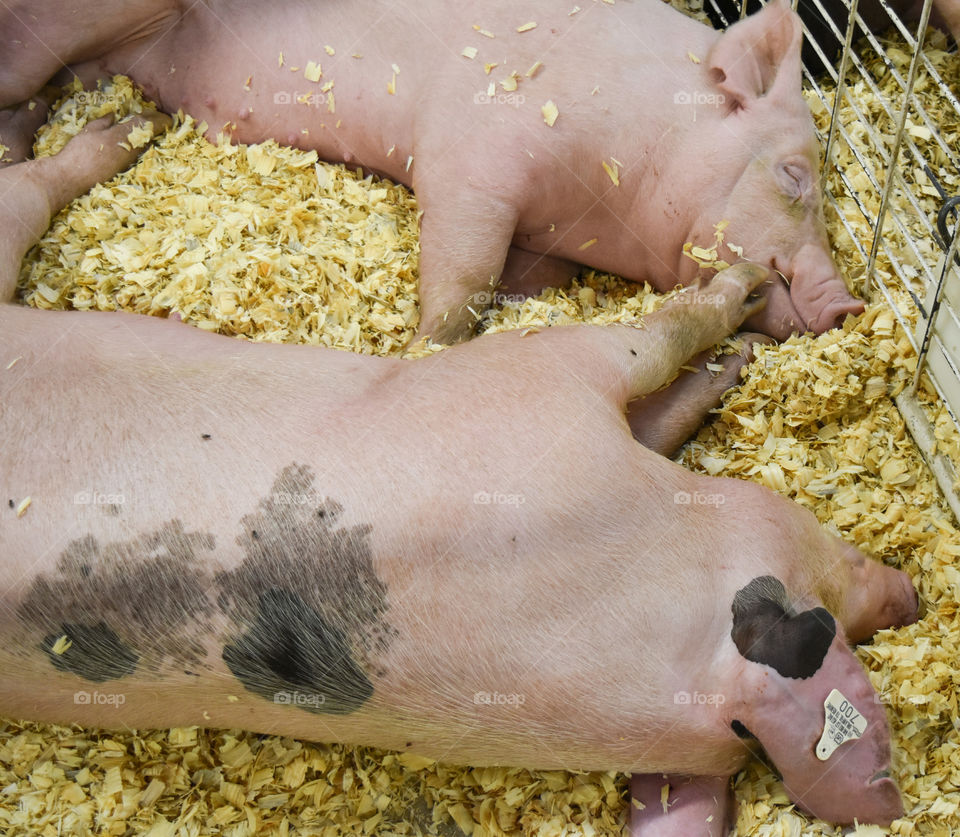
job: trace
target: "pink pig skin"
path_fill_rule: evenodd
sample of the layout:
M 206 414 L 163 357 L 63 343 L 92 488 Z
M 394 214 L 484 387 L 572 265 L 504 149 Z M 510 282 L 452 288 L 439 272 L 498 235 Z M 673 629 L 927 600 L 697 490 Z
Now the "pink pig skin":
M 91 62 L 83 74 L 130 73 L 167 112 L 181 108 L 209 124 L 211 138 L 224 131 L 243 143 L 276 140 L 317 151 L 323 159 L 361 165 L 414 187 L 421 205 L 421 332 L 445 342 L 466 336 L 504 269 L 527 290 L 556 280 L 566 259 L 650 283 L 663 290 L 694 281 L 699 268 L 681 253 L 684 242 L 710 245 L 716 222 L 729 220 L 725 240 L 742 248 L 743 257 L 779 270 L 769 284 L 767 308 L 745 325 L 781 339 L 794 330 L 825 331 L 861 309 L 836 270 L 823 224 L 817 142 L 800 87 L 801 23 L 783 0 L 720 33 L 655 0 L 586 5 L 576 14 L 550 0 L 495 0 L 480 7 L 429 0 L 414 6 L 371 0 L 325 3 L 314 12 L 292 0 L 270 5 L 268 26 L 263 4 L 223 0 L 199 4 L 161 0 L 52 3 L 21 0 L 0 8 L 0 107 L 28 97 L 65 63 Z M 511 266 L 511 246 L 546 258 Z M 545 125 L 540 106 L 554 101 L 560 114 L 552 128 Z M 303 77 L 310 60 L 323 68 L 319 83 Z M 502 84 L 514 71 L 520 79 L 512 100 Z M 616 187 L 601 165 L 602 160 L 619 171 Z M 461 54 L 467 45 L 479 49 L 472 61 Z M 519 34 L 515 29 L 529 20 L 537 27 Z M 543 64 L 532 79 L 525 74 L 538 61 Z M 722 247 L 728 262 L 739 257 Z

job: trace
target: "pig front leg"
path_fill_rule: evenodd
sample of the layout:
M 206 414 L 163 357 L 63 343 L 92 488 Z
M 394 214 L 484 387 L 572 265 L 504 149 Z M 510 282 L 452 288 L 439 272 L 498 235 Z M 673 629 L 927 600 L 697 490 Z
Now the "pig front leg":
M 949 30 L 955 42 L 960 46 L 960 0 L 934 0 L 933 7 L 932 23 L 937 26 Z M 914 7 L 915 17 L 919 18 L 922 7 L 922 0 L 917 0 Z
M 54 91 L 46 90 L 17 107 L 0 110 L 0 144 L 6 148 L 0 159 L 0 168 L 24 161 L 30 156 L 35 135 L 47 118 L 49 105 L 54 95 Z
M 658 390 L 675 377 L 680 366 L 697 354 L 713 346 L 736 329 L 744 319 L 762 309 L 766 301 L 755 292 L 769 274 L 767 268 L 749 263 L 741 263 L 718 273 L 705 286 L 685 289 L 658 311 L 646 316 L 640 325 L 621 324 L 562 326 L 547 329 L 528 340 L 520 329 L 501 336 L 493 353 L 487 348 L 484 364 L 544 369 L 544 375 L 552 374 L 558 360 L 567 369 L 576 369 L 575 376 L 595 408 L 597 398 L 606 403 L 608 409 L 622 418 L 624 430 L 629 432 L 626 415 L 628 403 Z M 457 349 L 461 352 L 479 351 L 472 342 Z
M 115 125 L 111 117 L 105 117 L 89 124 L 54 157 L 23 161 L 29 148 L 35 119 L 16 115 L 6 120 L 8 132 L 19 151 L 17 160 L 0 170 L 0 195 L 16 195 L 16 203 L 0 202 L 0 229 L 5 230 L 0 242 L 0 302 L 13 301 L 19 265 L 24 255 L 49 226 L 51 217 L 73 199 L 85 193 L 95 184 L 111 177 L 134 161 L 143 150 L 122 147 L 131 131 L 142 124 L 151 124 L 156 134 L 170 124 L 170 118 L 164 114 L 148 113 L 135 120 Z
M 569 287 L 572 280 L 578 274 L 579 266 L 570 260 L 545 254 L 533 253 L 513 245 L 509 251 L 500 280 L 498 292 L 511 297 L 528 297 L 537 295 L 547 288 L 558 288 Z
M 631 800 L 628 832 L 633 837 L 725 837 L 733 827 L 730 781 L 729 777 L 696 777 L 655 774 L 633 774 L 630 783 Z
M 704 352 L 685 365 L 697 370 L 682 369 L 679 375 L 668 387 L 628 403 L 627 418 L 635 439 L 648 448 L 665 456 L 672 456 L 682 444 L 701 427 L 709 410 L 719 405 L 724 393 L 738 383 L 741 369 L 754 359 L 752 344 L 775 342 L 764 334 L 744 333 L 737 336 L 743 345 L 739 353 L 715 359 L 710 352 Z M 720 364 L 724 369 L 715 374 L 707 369 L 707 363 Z
M 488 307 L 493 290 L 498 284 L 520 213 L 507 201 L 451 178 L 444 183 L 437 183 L 438 174 L 434 178 L 415 187 L 423 211 L 420 236 L 420 297 L 421 319 L 418 335 L 440 343 L 454 343 L 469 337 L 480 313 Z
M 644 318 L 641 328 L 623 326 L 579 327 L 568 334 L 569 351 L 577 354 L 577 362 L 594 385 L 601 388 L 605 396 L 614 400 L 619 408 L 625 412 L 629 402 L 654 392 L 674 377 L 681 365 L 697 354 L 713 346 L 738 328 L 742 321 L 763 309 L 766 301 L 755 293 L 770 272 L 762 266 L 744 262 L 721 271 L 706 284 L 685 289 L 658 311 Z

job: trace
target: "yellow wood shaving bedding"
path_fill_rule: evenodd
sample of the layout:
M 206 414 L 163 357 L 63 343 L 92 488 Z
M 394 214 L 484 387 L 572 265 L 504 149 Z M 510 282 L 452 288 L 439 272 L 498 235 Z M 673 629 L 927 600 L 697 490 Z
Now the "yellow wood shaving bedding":
M 21 271 L 23 301 L 40 308 L 122 309 L 160 316 L 176 311 L 197 327 L 253 340 L 314 343 L 366 353 L 399 353 L 417 327 L 417 208 L 408 190 L 270 143 L 254 147 L 210 146 L 186 118 L 146 152 L 139 165 L 83 197 L 58 216 Z M 890 713 L 894 731 L 894 775 L 904 793 L 907 815 L 890 834 L 945 836 L 959 831 L 960 736 L 955 724 L 960 667 L 960 536 L 892 401 L 916 362 L 885 305 L 874 304 L 838 331 L 760 349 L 741 386 L 729 392 L 716 418 L 681 454 L 680 461 L 695 471 L 757 480 L 811 508 L 821 521 L 881 560 L 900 565 L 915 578 L 924 604 L 923 621 L 905 630 L 884 632 L 858 652 Z M 0 720 L 0 833 L 11 835 L 105 834 L 274 835 L 408 834 L 479 835 L 619 835 L 627 815 L 625 776 L 500 768 L 464 769 L 362 748 L 310 744 L 232 731 L 185 729 L 110 734 Z M 480 326 L 490 332 L 578 322 L 634 322 L 664 302 L 649 289 L 586 270 L 572 287 L 486 311 Z M 840 830 L 805 818 L 790 805 L 781 785 L 758 763 L 737 775 L 738 835 L 840 835 Z M 122 115 L 142 107 L 127 80 L 116 79 L 106 105 L 67 99 L 38 141 L 37 153 L 52 153 L 88 119 L 117 107 Z M 840 265 L 854 281 L 864 273 L 836 218 L 828 218 Z M 953 84 L 960 85 L 960 58 L 937 52 L 932 59 Z M 945 449 L 960 450 L 954 429 L 940 417 L 937 428 Z M 408 357 L 441 349 L 431 345 L 414 347 Z M 907 309 L 909 297 L 899 290 L 898 304 Z M 859 835 L 887 833 L 863 827 Z M 878 269 L 893 275 L 883 257 Z

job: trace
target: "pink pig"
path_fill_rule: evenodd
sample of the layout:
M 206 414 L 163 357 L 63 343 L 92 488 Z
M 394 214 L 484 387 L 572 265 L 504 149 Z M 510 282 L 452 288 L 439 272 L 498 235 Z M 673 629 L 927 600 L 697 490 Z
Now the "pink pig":
M 693 474 L 635 441 L 625 419 L 626 404 L 653 391 L 764 304 L 752 296 L 768 272 L 742 263 L 712 277 L 705 293 L 690 288 L 635 328 L 620 324 L 490 334 L 414 362 L 301 346 L 234 341 L 169 321 L 126 313 L 37 311 L 13 304 L 19 263 L 62 205 L 131 162 L 137 153 L 124 145 L 132 125 L 91 124 L 56 157 L 24 162 L 38 117 L 25 109 L 0 122 L 11 165 L 0 168 L 0 386 L 0 710 L 4 716 L 105 727 L 211 726 L 374 746 L 465 764 L 632 772 L 632 827 L 642 835 L 722 834 L 729 781 L 753 751 L 764 748 L 794 802 L 824 819 L 889 823 L 904 812 L 890 769 L 890 738 L 885 709 L 848 644 L 917 618 L 917 597 L 907 575 L 873 561 L 820 526 L 811 512 L 755 483 Z
M 724 240 L 741 248 L 743 257 L 773 268 L 766 309 L 746 325 L 781 339 L 794 330 L 823 332 L 862 308 L 836 271 L 823 223 L 816 137 L 800 88 L 801 24 L 785 0 L 777 0 L 722 34 L 655 0 L 567 8 L 550 0 L 494 1 L 479 6 L 424 0 L 416 5 L 367 0 L 321 4 L 314 13 L 292 0 L 269 5 L 229 0 L 190 3 L 165 0 L 62 2 L 16 0 L 0 8 L 0 107 L 26 99 L 63 65 L 94 61 L 83 73 L 129 73 L 165 111 L 185 110 L 209 123 L 211 137 L 226 128 L 237 141 L 258 142 L 270 138 L 317 151 L 324 160 L 355 162 L 414 187 L 423 210 L 421 237 L 421 332 L 443 342 L 465 337 L 503 274 L 510 290 L 530 292 L 569 276 L 573 261 L 667 289 L 694 281 L 699 267 L 681 252 L 685 242 L 709 246 L 716 223 L 729 220 Z M 723 247 L 720 254 L 732 262 L 739 257 Z

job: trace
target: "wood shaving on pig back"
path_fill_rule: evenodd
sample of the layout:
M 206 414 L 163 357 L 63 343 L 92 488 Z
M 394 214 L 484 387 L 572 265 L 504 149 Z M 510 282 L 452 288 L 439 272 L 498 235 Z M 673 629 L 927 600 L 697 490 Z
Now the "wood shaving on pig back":
M 20 285 L 23 302 L 40 308 L 117 309 L 162 316 L 175 311 L 197 327 L 250 340 L 312 343 L 366 353 L 397 354 L 417 328 L 417 206 L 409 190 L 271 143 L 253 147 L 208 144 L 188 117 L 182 119 L 130 170 L 81 198 L 61 213 L 23 265 Z M 945 836 L 960 832 L 957 694 L 960 677 L 960 537 L 891 399 L 912 374 L 916 359 L 889 311 L 878 303 L 834 332 L 762 348 L 715 418 L 678 457 L 695 471 L 756 480 L 811 509 L 824 524 L 875 557 L 909 571 L 922 594 L 923 620 L 907 629 L 883 632 L 857 652 L 891 714 L 895 778 L 903 791 L 907 814 L 889 833 Z M 312 744 L 233 731 L 187 729 L 111 734 L 0 721 L 0 832 L 11 835 L 81 834 L 224 835 L 458 834 L 543 836 L 621 834 L 627 813 L 625 776 L 450 766 L 364 748 Z M 664 299 L 645 288 L 586 270 L 567 291 L 551 290 L 521 303 L 508 302 L 481 315 L 487 331 L 582 322 L 635 322 Z M 735 777 L 739 835 L 838 835 L 840 831 L 794 810 L 777 779 L 753 762 Z M 106 97 L 70 98 L 41 133 L 36 153 L 53 154 L 84 122 L 114 108 L 125 115 L 143 106 L 128 81 L 117 78 Z M 838 262 L 855 287 L 864 272 L 837 219 L 828 217 Z M 928 385 L 925 395 L 944 448 L 956 453 L 960 444 Z M 942 74 L 960 85 L 960 58 L 929 49 Z M 851 203 L 849 219 L 869 242 L 869 233 Z M 937 112 L 935 93 L 920 87 L 928 111 Z M 429 344 L 406 352 L 411 357 L 442 349 Z M 908 311 L 909 296 L 900 290 L 897 303 Z M 888 833 L 862 825 L 860 835 Z M 882 257 L 878 269 L 894 275 Z

